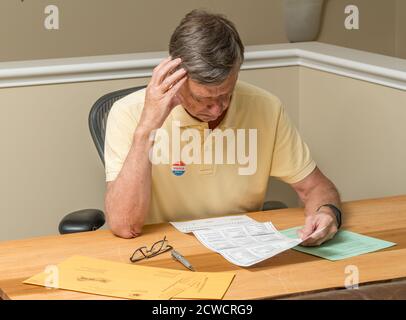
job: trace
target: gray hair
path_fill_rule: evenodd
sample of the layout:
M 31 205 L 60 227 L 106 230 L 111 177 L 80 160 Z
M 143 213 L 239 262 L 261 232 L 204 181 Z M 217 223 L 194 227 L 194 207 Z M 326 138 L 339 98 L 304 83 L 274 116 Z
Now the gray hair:
M 203 10 L 193 10 L 184 17 L 170 38 L 169 53 L 173 59 L 181 57 L 182 61 L 181 66 L 187 71 L 190 78 L 198 83 L 215 85 L 224 82 L 231 72 L 240 67 L 244 59 L 244 47 L 237 31 L 233 23 L 220 14 L 213 14 Z

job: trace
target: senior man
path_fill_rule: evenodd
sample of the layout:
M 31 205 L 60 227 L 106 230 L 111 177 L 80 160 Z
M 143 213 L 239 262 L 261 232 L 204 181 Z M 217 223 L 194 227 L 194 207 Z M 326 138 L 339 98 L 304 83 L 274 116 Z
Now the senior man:
M 302 245 L 316 246 L 332 238 L 341 224 L 340 199 L 334 184 L 318 169 L 310 154 L 309 149 L 291 122 L 280 100 L 269 92 L 238 80 L 238 74 L 244 58 L 244 47 L 235 26 L 223 16 L 200 10 L 194 10 L 185 16 L 170 38 L 169 56 L 155 68 L 147 88 L 133 93 L 115 102 L 109 114 L 106 133 L 105 157 L 107 189 L 105 197 L 105 207 L 108 223 L 113 233 L 119 237 L 130 238 L 140 235 L 144 224 L 190 219 L 206 218 L 260 210 L 264 200 L 270 175 L 291 185 L 305 205 L 305 224 L 299 235 L 303 238 L 310 236 Z

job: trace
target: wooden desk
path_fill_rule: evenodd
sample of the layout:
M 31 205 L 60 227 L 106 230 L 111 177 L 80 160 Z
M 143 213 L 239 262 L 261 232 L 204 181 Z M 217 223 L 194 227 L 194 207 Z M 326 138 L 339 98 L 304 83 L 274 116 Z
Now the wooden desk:
M 343 228 L 352 231 L 394 242 L 398 245 L 388 249 L 344 260 L 333 262 L 292 250 L 290 250 L 250 268 L 240 268 L 229 263 L 219 255 L 210 251 L 198 242 L 193 235 L 182 234 L 168 224 L 162 224 L 146 226 L 141 237 L 128 240 L 115 237 L 107 230 L 59 236 L 52 236 L 4 242 L 0 243 L 0 296 L 4 299 L 112 299 L 106 297 L 22 284 L 22 281 L 35 274 L 43 271 L 47 265 L 59 263 L 73 255 L 81 255 L 128 263 L 132 251 L 141 245 L 150 244 L 166 235 L 170 243 L 190 260 L 197 271 L 236 271 L 236 276 L 224 299 L 257 299 L 281 297 L 306 292 L 314 292 L 336 288 L 343 288 L 346 275 L 345 270 L 346 265 L 356 265 L 359 269 L 360 283 L 369 283 L 406 277 L 406 196 L 394 197 L 345 203 L 343 207 L 345 212 Z M 248 215 L 259 221 L 272 221 L 279 230 L 303 224 L 303 209 L 284 209 L 282 210 L 252 213 Z M 177 269 L 184 269 L 180 264 L 172 260 L 168 252 L 149 261 L 145 261 L 139 264 Z

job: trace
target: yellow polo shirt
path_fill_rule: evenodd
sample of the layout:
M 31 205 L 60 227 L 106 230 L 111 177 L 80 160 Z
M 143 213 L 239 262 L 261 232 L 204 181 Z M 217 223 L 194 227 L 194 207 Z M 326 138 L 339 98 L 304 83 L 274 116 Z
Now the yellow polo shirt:
M 153 158 L 156 164 L 152 164 L 152 194 L 150 211 L 146 223 L 155 223 L 180 220 L 205 218 L 261 210 L 267 190 L 269 175 L 290 184 L 302 180 L 314 170 L 316 165 L 311 156 L 309 150 L 290 120 L 280 100 L 269 92 L 239 80 L 235 87 L 228 110 L 225 117 L 218 127 L 221 132 L 235 133 L 234 137 L 241 148 L 235 147 L 234 153 L 245 149 L 245 155 L 250 155 L 250 132 L 256 135 L 255 170 L 248 170 L 248 174 L 241 174 L 241 168 L 248 167 L 249 161 L 238 161 L 237 155 L 234 162 L 227 162 L 227 148 L 232 148 L 224 138 L 222 147 L 212 138 L 212 145 L 206 143 L 211 136 L 207 134 L 208 124 L 194 119 L 179 105 L 174 108 L 157 134 L 163 130 L 168 133 L 169 139 L 158 139 L 153 146 L 157 147 L 158 141 L 163 152 L 157 152 Z M 114 103 L 109 114 L 106 131 L 105 148 L 105 159 L 106 181 L 114 181 L 121 169 L 133 140 L 133 135 L 141 115 L 145 97 L 145 88 L 127 96 Z M 200 134 L 200 148 L 186 154 L 200 154 L 202 161 L 185 161 L 179 166 L 178 161 L 172 162 L 172 153 L 178 140 L 173 140 L 174 124 L 181 134 L 186 131 Z M 215 161 L 215 145 L 223 150 L 223 161 Z M 212 152 L 211 162 L 206 160 L 203 154 L 211 148 Z M 179 141 L 181 151 L 192 140 Z M 165 162 L 160 158 L 164 152 L 167 157 Z M 196 136 L 194 142 L 199 142 Z

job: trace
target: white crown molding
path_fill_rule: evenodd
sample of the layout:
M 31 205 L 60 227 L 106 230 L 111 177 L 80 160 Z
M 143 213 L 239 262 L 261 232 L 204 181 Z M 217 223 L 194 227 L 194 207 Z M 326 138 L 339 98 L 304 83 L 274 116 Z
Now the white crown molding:
M 339 75 L 357 79 L 406 91 L 406 60 L 322 43 L 316 42 L 277 44 L 246 47 L 245 61 L 242 67 L 243 70 L 294 66 L 302 66 Z M 163 59 L 167 56 L 167 52 L 152 52 L 150 53 L 141 53 L 85 57 L 6 62 L 0 63 L 0 88 L 92 81 L 148 77 L 151 76 L 153 68 Z

